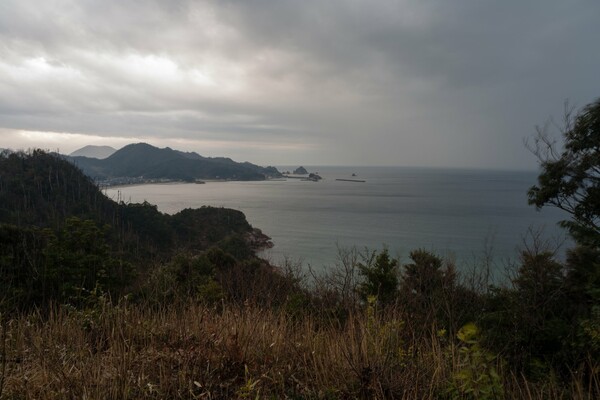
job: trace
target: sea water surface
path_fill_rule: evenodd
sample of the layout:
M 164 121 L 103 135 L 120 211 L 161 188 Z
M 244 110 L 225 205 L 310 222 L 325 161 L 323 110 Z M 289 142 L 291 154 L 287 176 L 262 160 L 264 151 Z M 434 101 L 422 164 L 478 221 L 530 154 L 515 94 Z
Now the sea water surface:
M 542 236 L 552 241 L 562 241 L 567 236 L 557 222 L 568 217 L 557 209 L 548 208 L 538 211 L 527 203 L 527 191 L 536 181 L 536 172 L 412 168 L 400 167 L 310 167 L 308 172 L 318 172 L 324 179 L 319 182 L 301 181 L 296 179 L 246 182 L 208 182 L 204 184 L 151 184 L 110 188 L 105 191 L 109 197 L 127 202 L 149 202 L 157 205 L 161 212 L 175 213 L 185 208 L 195 208 L 205 205 L 238 209 L 244 212 L 249 222 L 272 238 L 274 247 L 262 254 L 277 264 L 286 257 L 316 268 L 333 265 L 337 261 L 338 249 L 352 247 L 376 249 L 387 246 L 392 254 L 405 260 L 412 249 L 421 248 L 455 259 L 459 265 L 483 259 L 485 254 L 490 254 L 496 263 L 516 260 L 529 230 L 543 230 Z M 362 183 L 337 181 L 336 178 L 366 180 Z M 294 169 L 284 167 L 279 170 Z

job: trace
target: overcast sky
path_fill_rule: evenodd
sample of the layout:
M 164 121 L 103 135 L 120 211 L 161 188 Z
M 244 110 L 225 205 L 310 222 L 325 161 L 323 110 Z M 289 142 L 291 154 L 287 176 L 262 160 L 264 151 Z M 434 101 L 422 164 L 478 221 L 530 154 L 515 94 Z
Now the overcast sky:
M 266 165 L 396 165 L 534 169 L 535 159 L 525 148 L 522 142 L 552 115 L 559 120 L 566 99 L 579 108 L 600 97 L 600 0 L 487 1 L 483 0 L 243 0 L 197 1 L 173 0 L 0 0 L 0 147 L 22 148 L 41 147 L 68 153 L 87 144 L 119 146 L 142 141 L 157 145 Z

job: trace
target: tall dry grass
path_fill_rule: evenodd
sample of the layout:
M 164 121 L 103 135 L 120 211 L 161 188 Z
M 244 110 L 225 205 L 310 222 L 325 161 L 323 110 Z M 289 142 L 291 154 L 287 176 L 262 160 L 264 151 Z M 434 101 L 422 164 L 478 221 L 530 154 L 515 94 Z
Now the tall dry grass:
M 448 386 L 459 367 L 457 346 L 453 340 L 434 334 L 425 337 L 413 334 L 399 312 L 391 311 L 382 316 L 369 307 L 365 312 L 351 315 L 343 323 L 316 321 L 312 317 L 299 318 L 269 309 L 250 305 L 210 307 L 194 304 L 168 309 L 151 310 L 135 306 L 105 304 L 95 309 L 79 311 L 63 307 L 54 308 L 48 315 L 33 313 L 5 321 L 1 334 L 0 399 L 134 399 L 139 398 L 174 399 L 285 398 L 372 398 L 433 399 L 449 397 Z M 533 383 L 502 370 L 506 399 L 591 399 L 600 392 L 597 375 L 593 380 L 574 376 L 570 385 L 562 385 L 557 382 Z

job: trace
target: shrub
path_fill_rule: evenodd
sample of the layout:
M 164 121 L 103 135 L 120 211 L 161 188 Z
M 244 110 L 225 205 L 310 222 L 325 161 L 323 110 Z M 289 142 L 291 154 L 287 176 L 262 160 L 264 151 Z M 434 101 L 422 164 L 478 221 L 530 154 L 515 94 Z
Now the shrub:
M 561 264 L 557 263 L 550 252 L 531 253 L 526 251 L 521 254 L 521 263 L 517 275 L 512 281 L 513 288 L 493 289 L 488 306 L 488 310 L 482 321 L 488 329 L 488 344 L 503 352 L 511 361 L 514 366 L 531 373 L 542 371 L 539 366 L 545 364 L 550 365 L 556 360 L 555 364 L 564 364 L 567 350 L 565 346 L 569 342 L 568 338 L 572 330 L 573 315 L 570 310 L 570 301 L 566 295 L 564 270 Z
M 501 378 L 497 371 L 496 364 L 499 362 L 497 356 L 483 349 L 480 344 L 481 339 L 479 330 L 475 324 L 469 323 L 462 327 L 456 336 L 461 343 L 459 350 L 458 357 L 457 369 L 452 378 L 449 389 L 452 398 L 486 400 L 500 399 L 504 398 L 504 390 Z
M 359 273 L 365 280 L 359 285 L 358 290 L 360 295 L 363 300 L 367 300 L 370 296 L 376 297 L 379 303 L 385 305 L 389 304 L 396 300 L 398 292 L 398 285 L 399 281 L 398 276 L 398 261 L 389 257 L 388 250 L 385 248 L 378 254 L 374 251 L 369 254 L 365 257 L 365 263 L 358 263 Z
M 402 277 L 400 288 L 401 299 L 406 308 L 421 325 L 428 327 L 435 321 L 442 325 L 449 325 L 454 319 L 455 312 L 454 307 L 456 284 L 456 276 L 454 265 L 450 263 L 444 263 L 441 258 L 425 250 L 419 249 L 410 253 L 410 257 L 413 262 L 403 266 Z

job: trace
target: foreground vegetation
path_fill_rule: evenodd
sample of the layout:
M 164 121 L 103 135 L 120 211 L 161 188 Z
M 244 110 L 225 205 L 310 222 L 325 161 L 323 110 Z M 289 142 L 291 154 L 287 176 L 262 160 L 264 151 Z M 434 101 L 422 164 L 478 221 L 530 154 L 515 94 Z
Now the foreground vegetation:
M 413 250 L 405 263 L 390 257 L 385 248 L 379 251 L 341 251 L 338 264 L 322 274 L 305 274 L 297 264 L 274 267 L 252 253 L 265 239 L 250 226 L 241 213 L 232 210 L 204 208 L 167 216 L 148 204 L 127 204 L 106 199 L 87 177 L 66 161 L 37 150 L 29 154 L 3 154 L 0 158 L 0 398 L 58 399 L 63 398 L 177 398 L 186 399 L 271 398 L 314 399 L 341 398 L 508 399 L 600 399 L 600 189 L 597 172 L 600 167 L 600 101 L 583 110 L 565 133 L 566 143 L 564 153 L 537 151 L 544 172 L 528 196 L 538 208 L 549 204 L 565 209 L 573 218 L 564 224 L 576 241 L 564 262 L 556 260 L 553 252 L 535 236 L 522 253 L 514 274 L 501 286 L 490 285 L 483 265 L 474 273 L 461 275 L 453 263 L 424 250 Z M 552 143 L 542 137 L 537 145 Z
M 4 398 L 60 399 L 65 398 L 117 399 L 148 398 L 207 398 L 406 398 L 459 398 L 590 399 L 597 398 L 600 383 L 597 376 L 584 376 L 574 371 L 567 381 L 551 374 L 542 380 L 530 380 L 481 348 L 477 332 L 468 329 L 456 340 L 444 334 L 419 334 L 406 322 L 407 316 L 396 309 L 382 314 L 371 308 L 348 315 L 343 324 L 309 315 L 299 319 L 263 306 L 226 304 L 218 307 L 193 304 L 158 309 L 122 304 L 115 306 L 103 303 L 98 309 L 76 311 L 61 307 L 44 316 L 35 313 L 5 321 L 2 334 L 4 343 L 2 373 Z
M 276 272 L 256 265 L 237 262 L 221 250 L 213 248 L 198 256 L 182 256 L 156 267 L 134 294 L 115 301 L 98 289 L 85 294 L 85 305 L 51 304 L 45 308 L 3 317 L 1 336 L 0 392 L 7 398 L 59 399 L 64 398 L 184 398 L 288 398 L 563 399 L 596 399 L 600 393 L 597 352 L 583 345 L 597 344 L 597 337 L 580 337 L 578 346 L 569 346 L 567 342 L 549 350 L 545 341 L 558 335 L 543 308 L 531 302 L 535 293 L 518 286 L 501 289 L 503 298 L 493 290 L 483 292 L 471 284 L 458 282 L 452 265 L 422 250 L 411 253 L 411 262 L 401 266 L 384 251 L 360 255 L 354 251 L 342 252 L 339 265 L 304 288 L 300 271 L 291 264 Z M 373 296 L 372 289 L 401 278 L 386 296 Z M 583 333 L 598 330 L 589 323 L 575 326 L 573 332 Z M 213 269 L 208 266 L 213 262 L 224 267 Z

